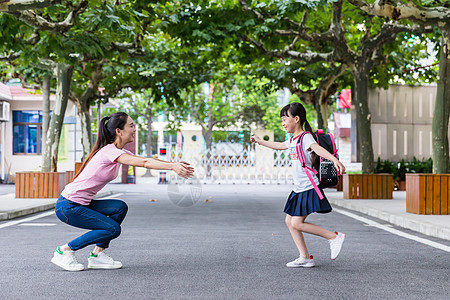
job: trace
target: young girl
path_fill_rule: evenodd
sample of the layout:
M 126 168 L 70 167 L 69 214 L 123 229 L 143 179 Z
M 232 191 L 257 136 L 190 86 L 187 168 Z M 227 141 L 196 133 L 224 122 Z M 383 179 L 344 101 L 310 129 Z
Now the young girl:
M 290 149 L 293 169 L 294 185 L 294 189 L 289 196 L 284 211 L 286 214 L 286 224 L 297 247 L 300 254 L 298 258 L 293 261 L 286 264 L 287 267 L 312 267 L 315 265 L 313 257 L 309 255 L 303 235 L 303 232 L 320 236 L 328 240 L 331 248 L 331 259 L 335 259 L 339 253 L 345 238 L 345 234 L 336 232 L 332 232 L 310 223 L 304 222 L 308 215 L 314 212 L 321 213 L 330 213 L 332 209 L 328 201 L 325 197 L 321 200 L 318 195 L 300 163 L 296 151 L 296 146 L 299 138 L 304 131 L 309 132 L 303 137 L 302 148 L 304 153 L 306 166 L 312 167 L 312 152 L 333 162 L 340 175 L 345 171 L 345 167 L 335 157 L 322 147 L 318 145 L 311 134 L 312 130 L 306 118 L 306 112 L 303 106 L 299 103 L 292 103 L 287 105 L 281 110 L 280 115 L 284 129 L 289 133 L 293 133 L 293 138 L 283 142 L 273 142 L 263 140 L 256 136 L 251 136 L 251 141 L 266 147 L 277 150 L 281 150 Z M 317 177 L 313 176 L 317 185 L 319 183 Z
M 152 158 L 144 158 L 134 155 L 123 148 L 128 143 L 133 141 L 136 129 L 132 119 L 126 113 L 118 112 L 102 119 L 99 125 L 99 132 L 94 148 L 85 161 L 72 183 L 68 184 L 62 192 L 56 204 L 56 216 L 63 222 L 75 227 L 92 230 L 64 245 L 57 247 L 51 261 L 63 269 L 70 271 L 82 271 L 85 267 L 76 260 L 74 252 L 91 244 L 96 244 L 95 248 L 88 255 L 88 268 L 107 269 L 116 269 L 122 267 L 122 262 L 114 261 L 104 250 L 109 247 L 110 240 L 117 238 L 121 232 L 121 224 L 128 210 L 126 203 L 120 200 L 93 200 L 94 196 L 110 181 L 117 177 L 121 164 L 160 170 L 172 170 L 180 176 L 186 178 L 192 177 L 194 170 L 187 162 L 167 162 Z

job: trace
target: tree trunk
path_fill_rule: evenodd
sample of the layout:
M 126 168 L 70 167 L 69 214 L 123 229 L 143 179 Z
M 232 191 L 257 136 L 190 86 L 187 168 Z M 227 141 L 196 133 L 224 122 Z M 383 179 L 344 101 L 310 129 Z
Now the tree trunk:
M 443 174 L 449 172 L 449 151 L 448 128 L 450 109 L 450 54 L 449 50 L 450 44 L 450 23 L 447 23 L 447 26 L 441 28 L 442 34 L 441 51 L 439 65 L 439 75 L 434 113 L 432 125 L 433 153 L 433 174 Z
M 373 173 L 374 169 L 374 158 L 372 142 L 371 125 L 371 116 L 368 105 L 368 94 L 369 76 L 370 72 L 369 68 L 362 67 L 362 70 L 354 68 L 352 70 L 355 87 L 354 89 L 355 95 L 354 94 L 356 114 L 357 132 L 357 140 L 361 151 L 362 173 Z
M 0 7 L 0 12 L 17 11 L 30 10 L 39 9 L 50 6 L 53 2 L 57 2 L 58 1 L 46 0 L 7 0 L 3 1 L 0 1 L 1 2 Z
M 80 105 L 80 102 L 77 101 L 78 115 L 80 119 L 81 127 L 81 132 L 82 138 L 81 140 L 83 148 L 83 161 L 88 156 L 93 147 L 92 139 L 91 118 L 90 120 L 89 108 L 86 108 L 86 105 Z
M 205 126 L 202 126 L 202 133 L 205 140 L 207 152 L 206 150 L 206 153 L 207 162 L 206 167 L 206 175 L 209 179 L 212 175 L 212 152 L 211 154 L 212 146 L 212 128 L 211 124 L 208 124 L 208 129 L 205 128 Z
M 317 129 L 327 129 L 328 127 L 328 103 L 323 103 L 323 99 L 317 98 L 315 104 L 314 104 L 317 115 Z
M 205 140 L 207 150 L 211 151 L 212 147 L 212 129 L 208 130 L 204 129 L 204 131 L 202 128 L 203 134 L 203 136 Z
M 56 63 L 54 72 L 57 80 L 56 102 L 53 111 L 47 136 L 47 142 L 43 166 L 42 169 L 43 172 L 57 172 L 57 167 L 58 151 L 61 132 L 64 117 L 67 105 L 73 71 L 73 67 L 63 63 Z
M 321 118 L 323 121 L 323 122 L 322 126 L 318 126 L 318 130 L 320 128 L 328 129 L 328 104 L 326 100 L 324 103 L 323 99 L 319 99 L 320 103 L 320 110 Z
M 342 64 L 333 74 L 329 75 L 321 80 L 314 94 L 315 108 L 316 108 L 318 124 L 318 129 L 323 128 L 328 130 L 328 99 L 331 95 L 335 93 L 337 89 L 337 85 L 334 84 L 338 77 L 340 77 L 345 71 L 348 68 L 346 64 Z
M 98 101 L 97 106 L 97 124 L 100 125 L 102 117 L 101 107 L 101 103 L 102 102 Z
M 328 105 L 327 101 L 324 103 L 321 102 L 320 107 L 321 105 L 321 110 L 322 118 L 324 121 L 323 127 L 322 128 L 328 129 Z
M 323 118 L 323 112 L 324 107 L 319 99 L 319 98 L 316 97 L 314 105 L 317 115 L 317 128 L 326 128 L 327 124 L 327 120 Z
M 147 157 L 152 157 L 152 107 L 153 103 L 149 103 L 149 105 L 147 109 L 147 122 L 148 126 L 147 139 Z M 147 169 L 145 175 L 144 173 L 143 177 L 153 177 L 153 176 L 150 169 Z
M 43 105 L 42 128 L 42 142 L 41 146 L 42 152 L 42 165 L 44 165 L 44 160 L 45 154 L 47 147 L 46 148 L 47 140 L 47 134 L 49 125 L 50 117 L 50 76 L 48 76 L 50 75 L 44 76 L 43 81 L 42 87 L 43 101 Z

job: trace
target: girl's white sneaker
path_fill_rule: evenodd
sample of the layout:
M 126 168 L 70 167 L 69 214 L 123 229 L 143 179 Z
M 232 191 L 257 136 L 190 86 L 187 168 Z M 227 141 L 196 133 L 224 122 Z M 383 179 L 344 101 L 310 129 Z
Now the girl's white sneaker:
M 298 267 L 307 267 L 305 268 L 314 267 L 315 265 L 314 260 L 312 255 L 311 254 L 309 259 L 307 259 L 300 255 L 297 259 L 293 261 L 286 264 L 287 267 L 295 268 Z
M 58 246 L 57 248 L 54 252 L 54 256 L 51 260 L 51 262 L 60 267 L 68 271 L 80 271 L 84 270 L 84 266 L 78 262 L 75 256 L 74 251 L 68 251 L 62 252 Z
M 103 251 L 96 255 L 91 252 L 89 253 L 88 260 L 88 268 L 95 269 L 117 269 L 122 268 L 122 263 L 118 261 L 114 261 L 105 251 Z
M 340 252 L 346 235 L 342 233 L 335 232 L 336 236 L 337 235 L 335 239 L 329 241 L 331 253 L 331 259 L 334 261 Z

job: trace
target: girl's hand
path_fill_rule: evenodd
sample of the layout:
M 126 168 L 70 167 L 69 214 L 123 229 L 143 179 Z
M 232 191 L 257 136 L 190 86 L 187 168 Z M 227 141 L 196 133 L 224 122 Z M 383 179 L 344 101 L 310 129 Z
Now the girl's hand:
M 191 167 L 189 163 L 182 161 L 180 162 L 175 162 L 173 167 L 173 171 L 178 175 L 182 177 L 187 179 L 192 177 L 194 172 L 194 168 Z
M 336 159 L 334 162 L 335 167 L 338 173 L 337 175 L 339 176 L 343 174 L 344 174 L 345 170 L 345 166 L 338 160 Z
M 254 143 L 260 144 L 261 138 L 257 137 L 259 136 L 254 135 L 252 136 L 251 136 L 250 140 L 253 144 Z

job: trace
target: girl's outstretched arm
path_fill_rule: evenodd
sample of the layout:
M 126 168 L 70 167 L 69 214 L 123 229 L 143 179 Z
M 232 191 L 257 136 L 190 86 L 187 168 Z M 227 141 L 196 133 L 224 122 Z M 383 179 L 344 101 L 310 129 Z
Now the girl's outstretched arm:
M 345 166 L 334 156 L 325 149 L 318 144 L 317 143 L 313 143 L 310 147 L 316 154 L 320 156 L 333 162 L 338 172 L 338 174 L 344 174 L 345 170 Z
M 284 142 L 278 142 L 266 141 L 262 139 L 255 135 L 254 135 L 250 138 L 251 142 L 256 143 L 263 146 L 276 150 L 286 150 L 287 148 Z
M 188 178 L 192 177 L 195 169 L 191 167 L 189 163 L 183 161 L 179 162 L 172 162 L 164 161 L 154 158 L 144 158 L 139 156 L 135 156 L 127 154 L 122 154 L 115 160 L 118 162 L 123 164 L 128 165 L 139 167 L 143 167 L 148 169 L 165 170 L 171 170 L 180 176 L 184 178 Z

